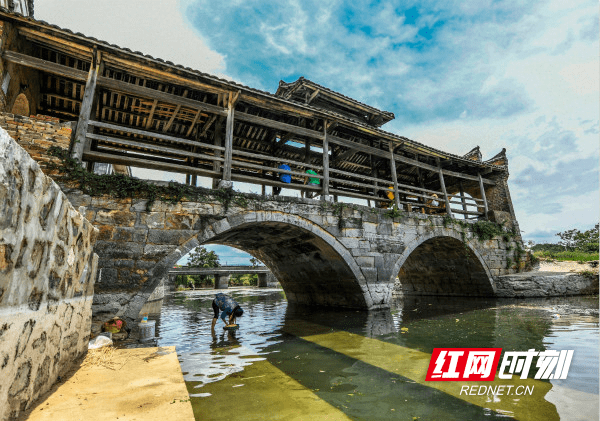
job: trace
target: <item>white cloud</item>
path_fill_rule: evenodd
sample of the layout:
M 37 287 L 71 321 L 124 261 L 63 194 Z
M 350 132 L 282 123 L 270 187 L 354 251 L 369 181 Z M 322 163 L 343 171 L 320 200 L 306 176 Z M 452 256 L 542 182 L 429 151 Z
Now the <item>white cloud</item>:
M 212 74 L 221 75 L 225 70 L 225 57 L 207 46 L 206 42 L 201 37 L 187 22 L 176 0 L 104 0 L 100 1 L 84 0 L 48 0 L 35 2 L 35 18 L 89 36 L 156 57 Z

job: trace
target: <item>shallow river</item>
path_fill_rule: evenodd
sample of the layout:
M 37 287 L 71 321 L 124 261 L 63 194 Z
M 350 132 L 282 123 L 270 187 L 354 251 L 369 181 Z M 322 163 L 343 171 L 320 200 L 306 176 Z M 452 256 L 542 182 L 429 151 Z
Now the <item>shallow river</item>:
M 214 290 L 175 293 L 166 298 L 157 325 L 157 346 L 175 345 L 197 420 L 462 420 L 598 420 L 599 390 L 598 297 L 549 300 L 468 300 L 452 298 L 423 298 L 398 301 L 391 310 L 371 312 L 357 311 L 329 311 L 289 306 L 282 291 L 273 289 L 230 289 L 228 293 L 245 309 L 244 316 L 238 319 L 241 328 L 233 333 L 224 332 L 221 320 L 212 335 L 210 328 Z M 574 350 L 567 378 L 555 380 L 535 380 L 535 359 L 527 379 L 516 378 L 489 382 L 426 382 L 424 378 L 434 348 L 501 348 L 506 351 Z M 531 390 L 529 394 L 488 394 L 468 393 L 460 387 L 484 385 L 488 386 L 513 385 L 512 389 Z

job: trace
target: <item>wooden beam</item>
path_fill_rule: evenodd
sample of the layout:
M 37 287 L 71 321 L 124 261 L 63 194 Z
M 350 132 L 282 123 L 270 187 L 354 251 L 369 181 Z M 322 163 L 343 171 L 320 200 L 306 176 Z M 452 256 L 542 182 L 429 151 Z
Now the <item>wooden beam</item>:
M 97 162 L 104 162 L 129 166 L 167 171 L 187 174 L 189 173 L 212 178 L 220 176 L 220 174 L 213 171 L 192 167 L 186 165 L 178 164 L 156 161 L 149 159 L 127 156 L 123 156 L 104 152 L 91 151 L 84 153 L 83 160 L 91 160 Z
M 435 158 L 438 166 L 438 171 L 440 183 L 446 206 L 446 211 L 449 216 L 452 217 L 452 209 L 451 211 L 448 195 L 446 189 L 442 170 L 439 158 Z
M 199 137 L 205 137 L 209 129 L 216 120 L 218 117 L 215 115 L 213 115 L 206 123 L 203 127 L 201 131 L 198 136 Z
M 209 104 L 160 91 L 105 77 L 98 77 L 98 83 L 99 85 L 113 90 L 142 97 L 154 99 L 171 104 L 184 106 L 196 110 L 201 110 L 220 115 L 227 115 L 227 110 L 217 106 Z
M 345 160 L 346 160 L 354 155 L 359 151 L 355 149 L 349 149 L 343 152 L 332 160 L 331 165 L 332 167 L 337 166 L 337 164 Z
M 306 103 L 306 104 L 310 104 L 318 95 L 320 93 L 320 89 L 317 89 L 307 98 Z
M 146 122 L 145 129 L 148 130 L 150 129 L 152 125 L 152 121 L 158 102 L 158 100 L 154 100 L 153 104 L 150 111 L 148 118 Z
M 154 150 L 154 151 L 186 157 L 190 157 L 199 158 L 207 160 L 223 160 L 223 158 L 192 152 L 188 150 L 180 149 L 136 141 L 117 138 L 109 136 L 88 133 L 87 137 L 91 139 L 133 147 L 137 148 Z
M 185 145 L 209 148 L 211 149 L 224 150 L 224 148 L 194 141 L 187 139 L 146 131 L 131 128 L 108 123 L 90 120 L 88 124 L 90 125 L 107 129 L 121 131 L 127 133 L 135 134 L 143 136 L 150 137 L 175 143 L 185 144 Z
M 362 152 L 383 158 L 389 159 L 389 152 L 373 147 L 330 135 L 329 139 L 331 142 L 339 144 L 349 148 L 354 148 Z M 416 167 L 422 168 L 437 173 L 439 169 L 435 166 L 411 159 L 401 155 L 394 154 L 394 160 Z M 479 181 L 478 177 L 442 169 L 444 175 L 465 179 L 473 181 Z M 483 180 L 484 184 L 495 185 L 495 182 L 484 178 Z
M 77 126 L 74 138 L 74 142 L 71 153 L 73 158 L 82 161 L 83 152 L 88 149 L 86 136 L 96 90 L 99 65 L 96 61 L 96 56 L 94 51 L 94 62 L 89 71 L 79 115 Z
M 190 137 L 194 128 L 195 125 L 199 119 L 202 111 L 198 110 L 195 115 L 190 127 L 187 132 L 186 135 L 186 137 Z M 212 116 L 215 117 L 216 119 L 216 116 Z
M 478 174 L 480 189 L 484 205 L 484 211 L 485 219 L 488 219 L 488 206 L 486 197 L 485 192 L 484 183 L 483 185 L 483 180 L 480 173 L 478 173 Z
M 80 81 L 87 81 L 88 72 L 61 65 L 48 61 L 29 56 L 24 54 L 13 51 L 3 51 L 2 58 L 6 61 L 32 68 L 56 75 Z
M 167 123 L 163 128 L 163 133 L 169 132 L 168 131 L 174 121 L 182 105 L 178 104 L 173 112 L 173 113 Z M 189 90 L 185 90 L 182 96 L 183 98 L 187 97 L 188 91 Z
M 289 140 L 293 137 L 293 133 L 288 133 L 282 136 L 281 136 L 280 140 L 273 145 L 271 152 L 272 155 L 275 155 Z
M 245 113 L 237 111 L 236 116 L 236 120 L 240 121 L 244 121 L 255 124 L 273 128 L 283 131 L 318 139 L 323 139 L 323 133 L 293 125 Z

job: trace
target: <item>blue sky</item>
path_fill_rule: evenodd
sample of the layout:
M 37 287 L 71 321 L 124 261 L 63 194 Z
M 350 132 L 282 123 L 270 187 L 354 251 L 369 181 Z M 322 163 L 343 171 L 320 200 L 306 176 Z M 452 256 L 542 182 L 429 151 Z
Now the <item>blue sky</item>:
M 599 51 L 598 1 L 546 1 L 396 2 L 388 1 L 356 2 L 336 0 L 304 1 L 281 0 L 275 1 L 235 0 L 224 2 L 203 0 L 123 1 L 48 0 L 36 2 L 36 17 L 108 41 L 243 83 L 254 88 L 275 92 L 280 79 L 289 82 L 303 76 L 360 101 L 394 113 L 397 117 L 383 129 L 455 154 L 463 154 L 479 144 L 485 160 L 506 147 L 509 160 L 511 196 L 525 240 L 557 242 L 556 232 L 572 228 L 589 229 L 599 220 Z

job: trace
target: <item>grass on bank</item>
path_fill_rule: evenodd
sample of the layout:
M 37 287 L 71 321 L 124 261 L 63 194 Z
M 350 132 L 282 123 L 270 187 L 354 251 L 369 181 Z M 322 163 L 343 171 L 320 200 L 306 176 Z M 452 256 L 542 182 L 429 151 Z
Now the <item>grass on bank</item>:
M 558 261 L 569 261 L 586 262 L 590 261 L 599 260 L 599 253 L 590 253 L 579 251 L 534 251 L 533 256 L 539 259 L 550 259 Z

